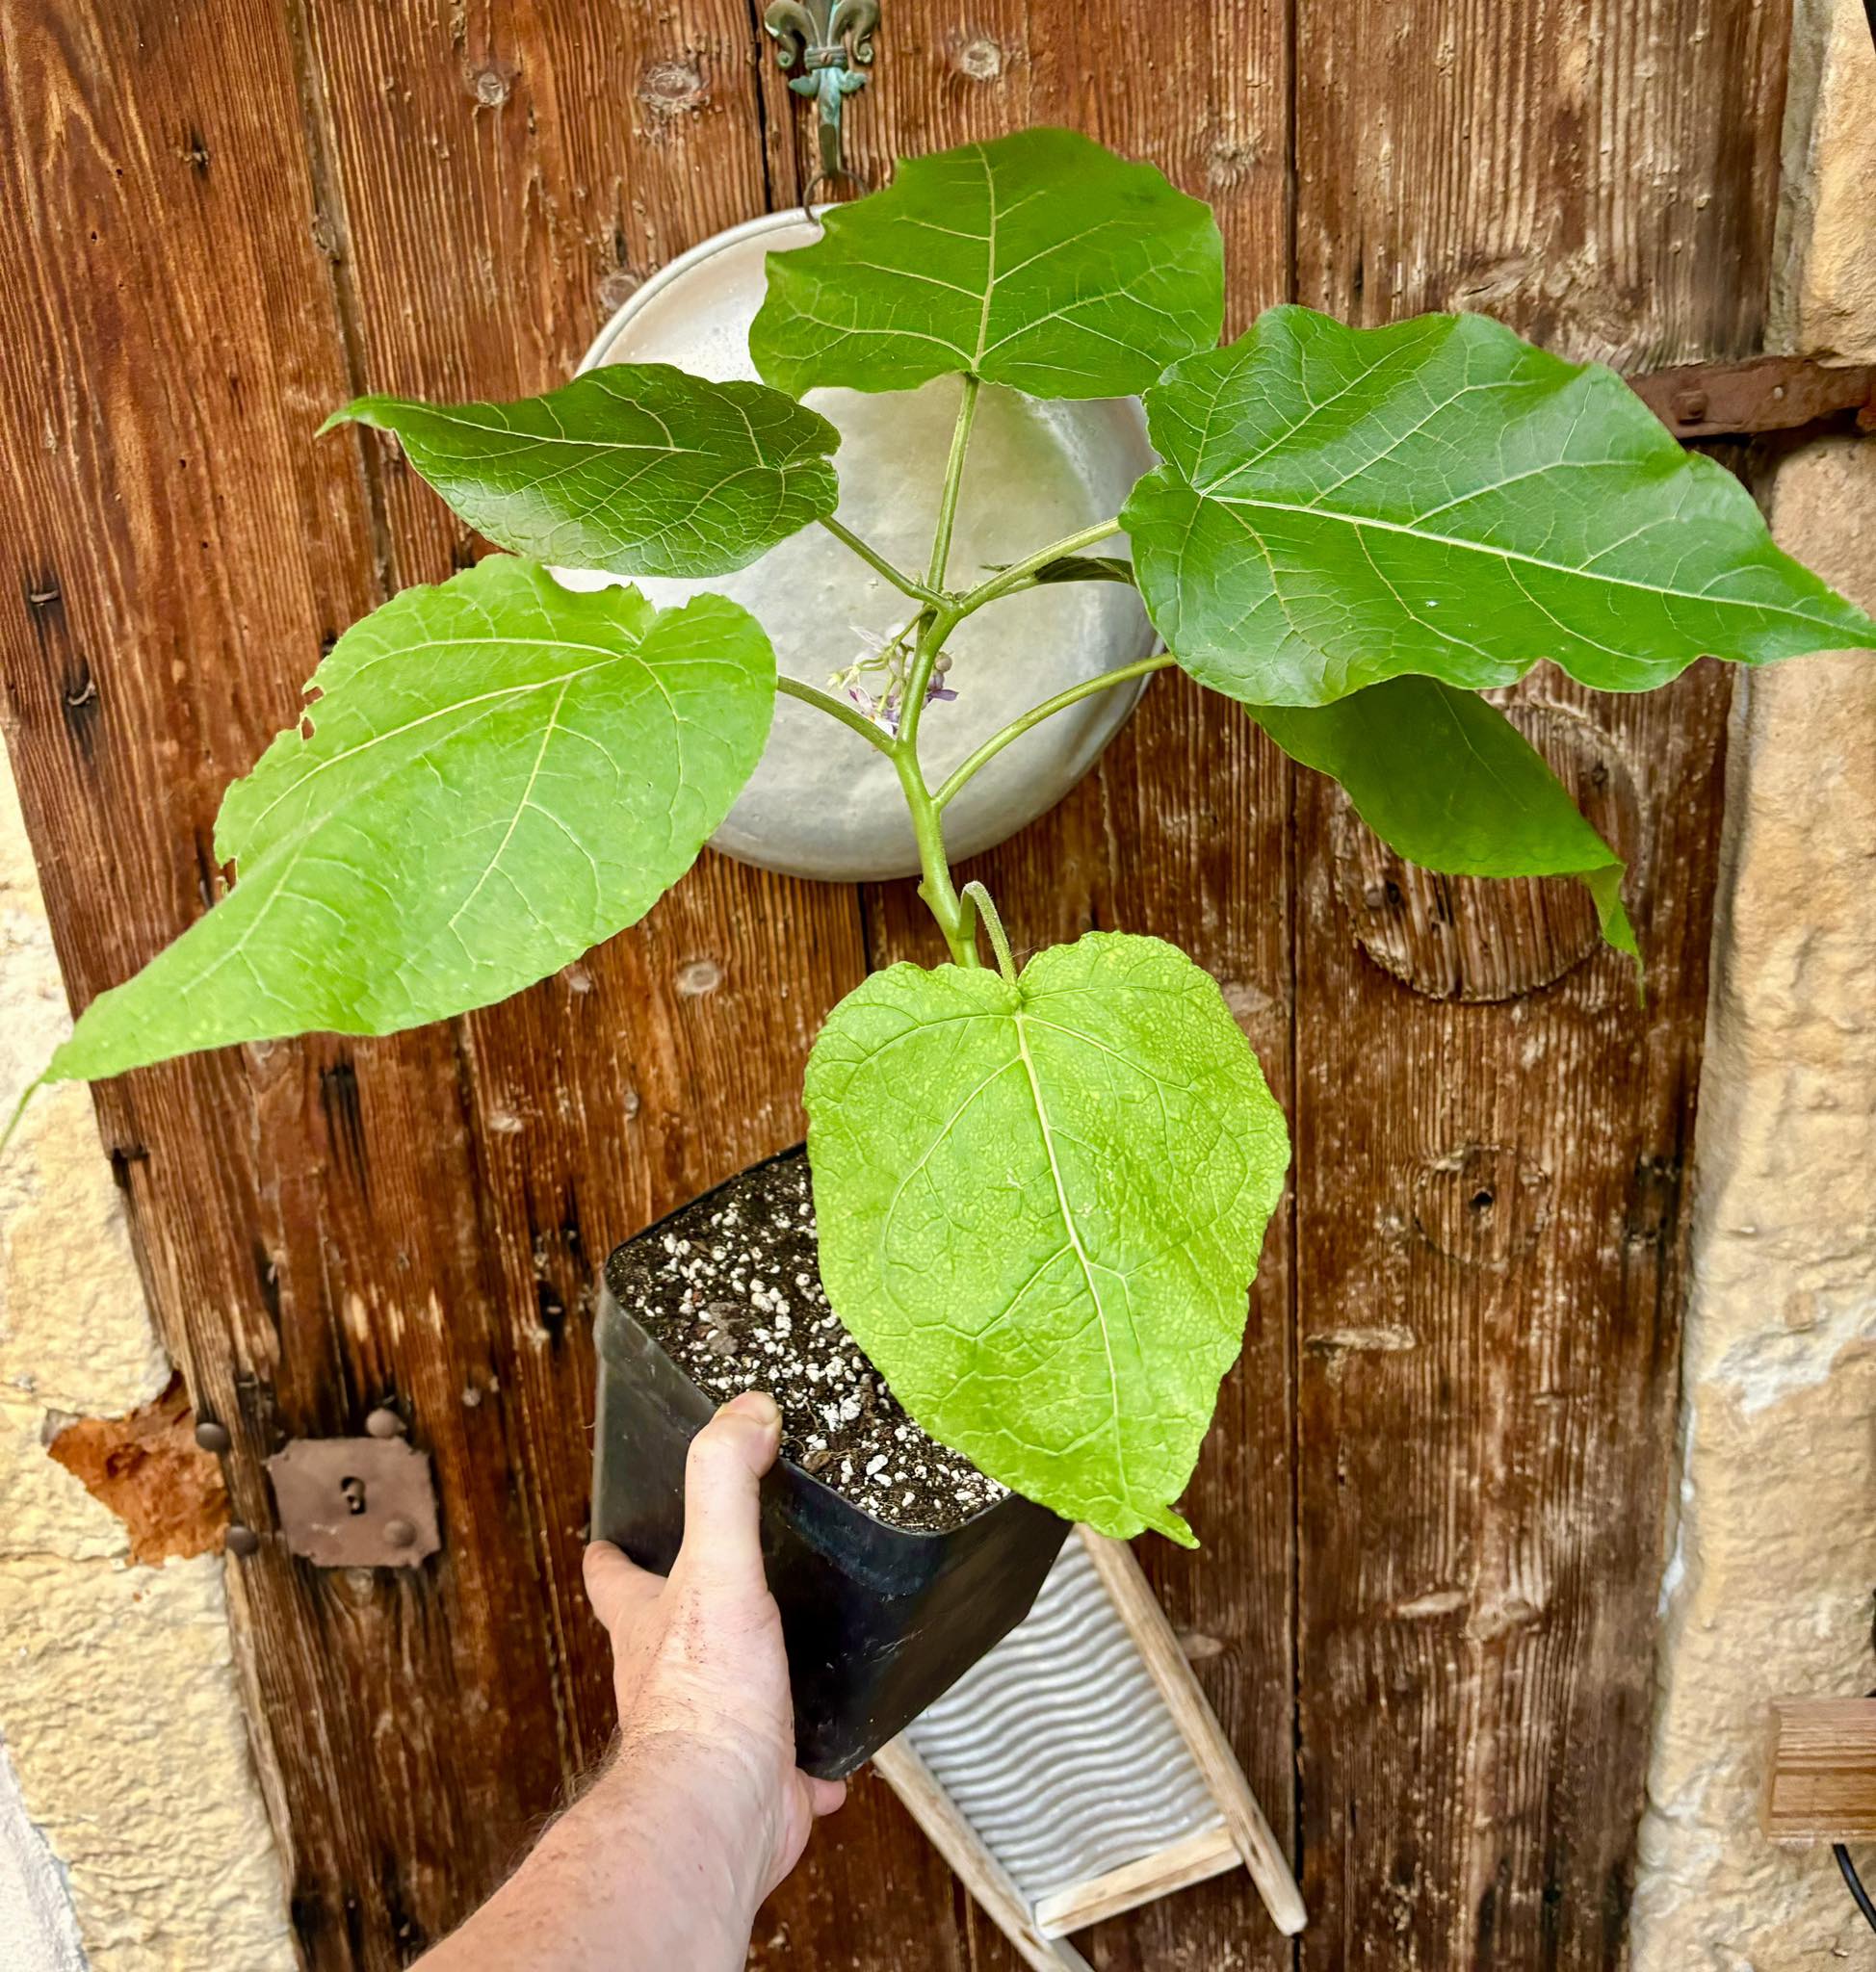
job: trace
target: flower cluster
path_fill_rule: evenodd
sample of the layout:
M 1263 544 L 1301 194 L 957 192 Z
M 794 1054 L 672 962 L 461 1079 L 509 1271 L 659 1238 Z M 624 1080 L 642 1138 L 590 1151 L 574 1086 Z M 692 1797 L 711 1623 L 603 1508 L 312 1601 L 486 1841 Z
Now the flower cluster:
M 865 653 L 849 666 L 833 674 L 829 684 L 847 697 L 864 715 L 896 739 L 899 733 L 908 673 L 913 658 L 913 638 L 917 618 L 888 636 L 855 626 L 849 626 Z M 957 692 L 946 683 L 953 662 L 949 653 L 938 654 L 925 690 L 925 703 L 955 700 Z

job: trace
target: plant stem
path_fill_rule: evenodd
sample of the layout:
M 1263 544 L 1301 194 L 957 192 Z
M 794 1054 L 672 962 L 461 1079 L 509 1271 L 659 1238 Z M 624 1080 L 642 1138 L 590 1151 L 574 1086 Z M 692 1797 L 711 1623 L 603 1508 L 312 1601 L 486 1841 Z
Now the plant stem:
M 816 707 L 856 732 L 877 749 L 890 756 L 895 752 L 894 742 L 875 722 L 868 718 L 855 708 L 844 703 L 832 694 L 813 686 L 785 675 L 777 675 L 777 691 Z
M 925 580 L 927 590 L 941 591 L 944 585 L 961 488 L 964 464 L 980 387 L 977 376 L 965 375 L 942 488 L 931 555 Z
M 892 584 L 913 600 L 928 605 L 936 605 L 942 599 L 933 589 L 902 572 L 863 539 L 832 516 L 822 516 L 820 525 Z
M 953 963 L 968 969 L 981 965 L 976 943 L 976 911 L 968 897 L 961 899 L 952 882 L 945 849 L 938 807 L 925 785 L 915 752 L 901 746 L 895 750 L 895 758 L 913 824 L 923 870 L 920 893 L 946 938 Z
M 1176 662 L 1170 654 L 1162 654 L 1096 676 L 1067 688 L 1030 709 L 980 744 L 945 781 L 932 797 L 936 807 L 941 811 L 986 764 L 1011 742 L 1047 718 L 1091 695 L 1173 665 Z
M 987 889 L 981 882 L 974 880 L 963 886 L 963 895 L 973 902 L 988 932 L 1002 977 L 1007 985 L 1016 986 L 1017 974 L 1006 934 L 997 908 Z
M 947 597 L 932 607 L 922 623 L 904 683 L 899 744 L 916 760 L 917 739 L 932 669 L 951 631 L 967 611 L 957 599 Z M 980 385 L 977 376 L 965 376 L 942 485 L 926 583 L 933 591 L 941 591 L 950 556 L 969 442 Z
M 932 669 L 946 640 L 963 612 L 949 597 L 926 607 L 904 680 L 899 734 L 892 752 L 910 813 L 922 867 L 921 895 L 944 933 L 954 964 L 968 968 L 978 967 L 975 905 L 958 895 L 950 872 L 939 808 L 925 783 L 917 750 L 918 733 Z M 971 430 L 980 387 L 977 377 L 965 376 L 941 491 L 925 586 L 942 591 L 951 550 Z
M 1080 552 L 1120 532 L 1118 516 L 1094 524 L 1048 545 L 1018 561 L 1004 567 L 961 597 L 956 605 L 959 620 L 986 604 L 1023 585 L 1033 571 L 1055 559 Z

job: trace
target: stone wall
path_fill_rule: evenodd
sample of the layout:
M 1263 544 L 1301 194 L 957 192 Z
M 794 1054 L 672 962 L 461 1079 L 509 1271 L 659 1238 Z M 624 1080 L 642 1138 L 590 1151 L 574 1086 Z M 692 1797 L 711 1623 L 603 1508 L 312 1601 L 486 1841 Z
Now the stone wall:
M 1769 1700 L 1784 1694 L 1856 1695 L 1876 1684 L 1870 1636 L 1876 1571 L 1876 662 L 1849 656 L 1780 666 L 1740 679 L 1733 732 L 1726 866 L 1698 1137 L 1694 1276 L 1684 1338 L 1681 1515 L 1664 1599 L 1663 1679 L 1633 1932 L 1637 1972 L 1790 1972 L 1873 1950 L 1826 1851 L 1775 1850 L 1759 1830 Z M 1781 469 L 1773 515 L 1781 541 L 1867 606 L 1876 607 L 1876 442 L 1846 440 L 1810 448 Z

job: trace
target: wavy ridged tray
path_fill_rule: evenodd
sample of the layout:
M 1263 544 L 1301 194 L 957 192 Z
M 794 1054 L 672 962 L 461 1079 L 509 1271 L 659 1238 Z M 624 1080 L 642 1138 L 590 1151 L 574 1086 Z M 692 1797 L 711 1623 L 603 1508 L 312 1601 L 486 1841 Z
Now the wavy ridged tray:
M 874 1765 L 1025 1959 L 1037 1972 L 1085 1972 L 1086 1960 L 1062 1939 L 1067 1933 L 1243 1863 L 1281 1932 L 1300 1931 L 1305 1911 L 1289 1867 L 1146 1580 L 1128 1547 L 1081 1526 L 1064 1547 L 1025 1622 L 874 1759 Z

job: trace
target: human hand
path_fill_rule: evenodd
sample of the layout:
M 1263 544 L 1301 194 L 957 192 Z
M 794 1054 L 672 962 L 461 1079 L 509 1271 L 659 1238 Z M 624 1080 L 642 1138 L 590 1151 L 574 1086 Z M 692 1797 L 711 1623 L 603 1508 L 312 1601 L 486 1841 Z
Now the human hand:
M 668 1580 L 639 1569 L 611 1544 L 593 1544 L 584 1557 L 587 1595 L 612 1642 L 621 1741 L 616 1770 L 622 1780 L 657 1788 L 660 1821 L 692 1868 L 701 1855 L 730 1879 L 718 1886 L 747 1918 L 799 1858 L 815 1819 L 840 1806 L 846 1783 L 813 1778 L 796 1768 L 791 1695 L 779 1613 L 764 1577 L 759 1532 L 759 1485 L 779 1450 L 781 1417 L 771 1398 L 750 1391 L 724 1406 L 691 1442 L 687 1463 L 684 1541 Z

